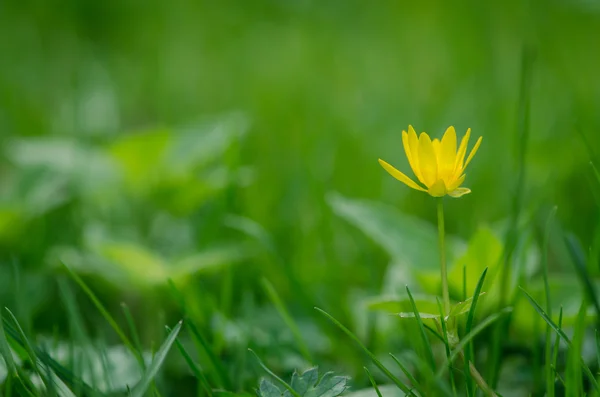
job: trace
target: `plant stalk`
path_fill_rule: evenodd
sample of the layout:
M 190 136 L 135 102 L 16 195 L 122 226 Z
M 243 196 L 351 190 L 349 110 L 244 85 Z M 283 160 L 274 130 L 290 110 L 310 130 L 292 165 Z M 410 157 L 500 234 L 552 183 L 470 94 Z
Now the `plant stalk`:
M 438 227 L 439 241 L 440 261 L 441 269 L 442 289 L 444 309 L 444 315 L 447 316 L 450 312 L 450 303 L 448 282 L 447 273 L 446 255 L 445 248 L 445 228 L 444 219 L 443 198 L 439 197 L 437 204 Z

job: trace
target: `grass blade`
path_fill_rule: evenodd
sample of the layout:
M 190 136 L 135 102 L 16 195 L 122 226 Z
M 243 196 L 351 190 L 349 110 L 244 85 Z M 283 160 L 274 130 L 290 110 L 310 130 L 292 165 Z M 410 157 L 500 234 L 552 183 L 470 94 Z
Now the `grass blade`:
M 548 217 L 545 228 L 542 252 L 542 264 L 543 272 L 544 288 L 546 303 L 546 311 L 549 317 L 552 318 L 552 308 L 549 283 L 548 255 L 550 235 L 552 222 L 557 212 L 557 207 L 555 206 L 551 211 Z M 545 370 L 546 384 L 546 389 L 547 397 L 554 397 L 555 393 L 554 384 L 555 383 L 553 371 L 551 365 L 546 365 L 544 369 Z M 551 339 L 552 330 L 549 324 L 546 324 L 545 356 L 548 361 L 552 355 L 552 337 Z
M 89 337 L 85 327 L 83 318 L 80 312 L 78 303 L 74 293 L 68 281 L 64 277 L 59 277 L 57 282 L 61 298 L 65 307 L 69 321 L 69 329 L 70 335 L 69 342 L 71 352 L 75 351 L 73 347 L 77 343 L 81 346 L 91 346 L 92 342 Z M 81 374 L 84 369 L 92 375 L 90 381 L 94 388 L 96 384 L 96 377 L 93 368 L 92 358 L 90 357 L 91 351 L 88 349 L 81 349 L 80 358 L 77 363 L 72 363 L 72 368 L 78 367 L 74 371 Z
M 413 310 L 419 329 L 421 337 L 423 341 L 427 356 L 428 361 L 432 371 L 435 372 L 436 368 L 435 361 L 431 344 L 428 337 L 427 337 L 423 323 L 415 302 L 408 286 L 406 286 L 406 290 L 410 300 Z
M 412 384 L 413 388 L 423 395 L 424 395 L 423 391 L 418 381 L 417 380 L 400 361 L 394 354 L 390 353 L 389 353 L 392 358 L 400 368 L 401 370 Z
M 146 370 L 146 364 L 143 358 L 143 351 L 142 347 L 137 330 L 136 326 L 130 311 L 126 303 L 122 302 L 121 306 L 129 328 L 131 336 L 133 340 L 134 347 L 135 347 L 138 353 L 140 358 L 139 362 L 141 366 L 144 371 Z
M 595 329 L 595 339 L 596 347 L 597 363 L 600 368 L 600 336 L 597 329 L 596 331 Z
M 430 326 L 426 324 L 423 324 L 426 330 L 427 330 L 441 342 L 445 344 L 444 337 L 441 335 L 434 329 Z M 414 319 L 414 315 L 413 313 L 413 317 Z
M 580 396 L 584 396 L 583 388 L 582 365 L 581 367 L 582 359 L 582 349 L 585 326 L 585 322 L 587 303 L 585 299 L 584 299 L 581 304 L 574 327 L 574 331 L 572 341 L 572 348 L 568 350 L 567 361 L 567 365 L 565 373 L 565 380 L 566 390 L 569 390 L 573 395 Z
M 560 327 L 557 326 L 548 316 L 537 302 L 521 287 L 521 290 L 525 295 L 531 304 L 538 313 L 544 320 L 549 325 L 553 328 L 553 329 L 568 346 L 570 351 L 573 346 L 570 340 Z M 600 392 L 600 387 L 598 383 L 593 374 L 583 360 L 581 359 L 582 368 L 588 378 L 596 391 L 596 392 Z M 562 309 L 561 314 L 562 316 Z
M 289 313 L 274 287 L 265 277 L 261 281 L 263 287 L 268 296 L 285 323 L 291 331 L 294 337 L 302 355 L 307 362 L 312 363 L 313 361 L 309 350 L 295 321 Z
M 591 167 L 598 182 L 599 184 L 600 182 L 600 173 L 597 168 L 593 162 L 590 162 Z
M 489 316 L 472 329 L 470 333 L 464 336 L 461 340 L 456 346 L 451 355 L 448 363 L 440 368 L 436 374 L 436 378 L 440 378 L 444 375 L 445 371 L 449 366 L 449 363 L 452 363 L 456 358 L 475 337 L 487 327 L 502 317 L 502 316 L 511 312 L 513 308 L 506 308 L 497 313 L 495 313 Z
M 2 314 L 0 310 L 0 353 L 4 359 L 7 367 L 9 376 L 13 376 L 17 375 L 17 368 L 9 345 L 5 335 L 3 323 Z
M 77 397 L 69 388 L 65 383 L 61 381 L 59 377 L 55 375 L 51 369 L 47 366 L 40 362 L 38 364 L 45 370 L 46 376 L 50 383 L 53 385 L 51 395 L 54 395 L 62 397 Z
M 225 385 L 229 385 L 231 381 L 225 369 L 215 353 L 202 334 L 198 330 L 194 323 L 190 318 L 186 318 L 187 328 L 191 331 L 192 337 L 195 341 L 196 345 L 201 347 L 208 357 L 216 371 L 217 376 L 220 383 L 224 383 Z
M 551 364 L 554 377 L 555 378 L 558 374 L 556 370 L 558 360 L 558 356 L 560 345 L 560 336 L 557 332 L 556 336 Z M 559 313 L 558 328 L 560 329 L 562 328 L 563 310 L 561 306 Z M 555 379 L 553 382 L 552 390 L 554 390 Z
M 180 321 L 170 333 L 165 341 L 159 349 L 141 379 L 131 392 L 131 397 L 142 397 L 151 384 L 167 356 L 181 329 L 182 325 L 182 321 Z
M 377 396 L 379 397 L 383 397 L 376 383 L 367 367 L 363 367 L 370 381 L 372 386 L 376 392 Z
M 478 300 L 484 283 L 488 268 L 486 267 L 482 273 L 476 285 L 471 306 L 468 313 L 465 331 L 466 335 L 470 333 L 472 329 L 475 316 L 475 312 Z M 474 381 L 471 375 L 470 364 L 474 359 L 474 348 L 472 343 L 469 343 L 465 351 L 465 378 L 467 393 L 468 397 L 474 395 Z
M 463 266 L 463 280 L 462 297 L 462 301 L 465 301 L 467 297 L 467 273 L 466 266 Z
M 521 72 L 519 90 L 519 98 L 517 105 L 516 133 L 517 137 L 517 169 L 508 230 L 506 233 L 502 267 L 500 271 L 500 298 L 497 306 L 498 310 L 504 309 L 513 293 L 510 283 L 511 260 L 518 243 L 518 221 L 522 211 L 526 177 L 526 158 L 530 132 L 529 124 L 530 112 L 531 85 L 535 55 L 534 50 L 524 45 L 522 52 Z M 504 334 L 509 325 L 510 315 L 508 319 L 502 319 L 495 327 L 491 343 L 491 362 L 489 374 L 490 386 L 496 388 L 500 372 L 502 357 L 501 352 L 504 339 Z
M 339 328 L 359 346 L 371 359 L 376 366 L 397 386 L 405 393 L 412 395 L 414 395 L 410 388 L 406 386 L 403 382 L 391 373 L 377 358 L 372 352 L 368 350 L 360 340 L 348 329 L 343 325 L 336 319 L 328 313 L 321 309 L 317 307 L 315 309 L 325 316 Z
M 544 284 L 546 303 L 546 311 L 550 318 L 552 317 L 552 309 L 548 276 L 548 256 L 549 242 L 552 222 L 555 216 L 557 211 L 556 205 L 551 211 L 549 215 L 546 223 L 543 244 L 542 258 L 543 274 Z
M 32 384 L 31 387 L 27 387 L 22 380 L 21 383 L 17 383 L 15 386 L 16 394 L 18 396 L 39 397 L 40 397 L 40 395 L 31 391 L 31 390 L 35 390 L 35 389 Z M 22 379 L 26 377 L 26 375 L 22 376 L 19 376 L 19 379 Z M 11 396 L 11 395 L 7 393 L 7 396 Z M 7 383 L 9 378 L 6 379 Z
M 179 351 L 188 365 L 190 369 L 199 381 L 208 396 L 212 397 L 213 393 L 209 383 L 202 371 L 194 361 L 178 339 L 176 339 L 175 343 Z M 166 327 L 168 332 L 172 332 L 172 330 L 168 327 Z
M 294 390 L 289 384 L 279 377 L 273 372 L 262 362 L 258 356 L 252 349 L 248 349 L 255 357 L 259 365 L 270 375 L 274 378 L 280 383 L 295 397 L 302 397 L 299 393 Z
M 207 341 L 207 340 L 198 329 L 193 319 L 186 315 L 187 311 L 184 297 L 175 285 L 172 280 L 168 281 L 170 287 L 171 293 L 179 304 L 185 320 L 188 330 L 190 330 L 193 340 L 199 353 L 204 352 L 215 372 L 216 381 L 219 386 L 223 386 L 227 389 L 232 389 L 232 382 L 227 372 L 211 346 Z
M 53 384 L 46 376 L 41 370 L 38 364 L 38 358 L 35 351 L 33 347 L 27 338 L 18 321 L 12 312 L 7 308 L 5 309 L 14 325 L 20 337 L 23 342 L 23 346 L 26 352 L 29 357 L 31 364 L 35 372 L 37 373 L 44 384 L 47 390 L 54 390 Z
M 521 290 L 525 295 L 539 315 L 545 320 L 547 324 L 551 326 L 556 333 L 566 342 L 569 347 L 571 347 L 571 341 L 566 335 L 548 316 L 537 302 L 521 287 Z
M 33 385 L 27 385 L 24 379 L 28 379 L 28 377 L 23 377 L 19 376 L 19 372 L 13 357 L 11 349 L 4 331 L 4 324 L 1 311 L 0 309 L 0 354 L 3 358 L 8 372 L 5 382 L 5 392 L 7 396 L 11 395 L 12 380 L 17 377 L 24 393 L 31 396 L 32 395 Z
M 579 277 L 588 298 L 596 311 L 598 318 L 600 318 L 600 305 L 595 288 L 591 282 L 593 278 L 589 273 L 586 264 L 585 255 L 580 245 L 575 236 L 568 234 L 564 239 L 569 252 L 575 266 L 575 269 Z
M 588 152 L 589 157 L 591 161 L 598 161 L 597 156 L 595 152 L 594 147 L 589 140 L 586 135 L 583 129 L 579 123 L 576 123 L 575 128 L 576 131 L 579 135 L 583 144 Z
M 77 377 L 69 370 L 57 362 L 42 350 L 33 347 L 37 356 L 43 364 L 49 366 L 55 374 L 73 390 L 81 390 L 81 396 L 99 396 L 98 392 L 92 388 L 85 382 L 81 379 Z M 3 322 L 4 328 L 8 336 L 14 340 L 19 345 L 24 348 L 25 343 L 17 330 L 4 317 Z M 27 382 L 31 390 L 35 388 L 30 382 L 28 377 L 20 375 L 19 377 L 22 382 Z
M 73 279 L 77 283 L 92 302 L 96 308 L 119 337 L 125 346 L 127 347 L 142 366 L 143 358 L 138 353 L 138 352 L 124 332 L 90 288 L 85 283 L 70 267 L 63 263 L 69 274 Z
M 445 348 L 446 356 L 448 360 L 451 354 L 451 349 L 449 341 L 447 327 L 441 302 L 437 299 L 438 308 L 440 315 L 440 323 L 442 331 L 443 341 Z M 457 395 L 456 390 L 456 386 L 454 376 L 452 369 L 452 364 L 449 360 L 449 362 L 450 368 L 448 368 L 449 376 L 454 397 Z

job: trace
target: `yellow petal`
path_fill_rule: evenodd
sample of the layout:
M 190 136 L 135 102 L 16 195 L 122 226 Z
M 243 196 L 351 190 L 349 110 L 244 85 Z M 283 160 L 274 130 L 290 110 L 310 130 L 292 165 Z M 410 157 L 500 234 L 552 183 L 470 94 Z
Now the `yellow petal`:
M 412 126 L 409 126 L 409 133 L 402 131 L 402 136 L 404 149 L 408 160 L 412 170 L 415 175 L 422 184 L 423 182 L 420 176 L 418 162 L 418 152 L 416 148 L 418 147 L 418 140 L 415 132 Z
M 438 157 L 438 177 L 445 180 L 448 183 L 454 174 L 457 154 L 457 142 L 456 133 L 454 127 L 450 126 L 443 135 L 441 142 L 440 151 Z
M 418 146 L 419 164 L 419 169 L 425 185 L 431 187 L 437 180 L 437 161 L 432 142 L 429 136 L 425 133 L 421 133 Z
M 462 172 L 464 160 L 465 156 L 471 131 L 470 127 L 466 133 L 462 140 L 456 156 L 455 170 L 455 174 L 458 170 L 459 173 Z
M 453 191 L 457 189 L 464 181 L 466 176 L 464 173 L 463 175 L 459 177 L 459 178 L 447 185 L 449 191 Z
M 422 191 L 427 191 L 415 182 L 407 176 L 380 158 L 379 161 L 380 165 L 392 176 L 398 180 L 402 182 L 408 186 L 414 189 Z
M 472 191 L 468 188 L 460 187 L 462 188 L 458 188 L 453 191 L 452 191 L 447 194 L 454 198 L 458 198 L 466 194 L 472 193 L 470 192 Z
M 436 181 L 433 185 L 429 187 L 428 192 L 431 196 L 436 197 L 441 197 L 446 195 L 447 194 L 447 190 L 444 181 L 440 179 Z
M 436 158 L 439 166 L 440 162 L 440 148 L 441 144 L 439 140 L 437 138 L 432 140 L 432 144 Z
M 476 153 L 482 141 L 482 137 L 480 137 L 477 141 L 475 145 L 471 151 L 464 166 L 461 168 L 464 170 L 470 162 Z

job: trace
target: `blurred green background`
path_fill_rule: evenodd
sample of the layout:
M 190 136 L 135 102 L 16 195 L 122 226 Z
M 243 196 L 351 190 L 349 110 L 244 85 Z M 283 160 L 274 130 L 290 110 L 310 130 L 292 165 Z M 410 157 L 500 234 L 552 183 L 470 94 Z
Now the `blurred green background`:
M 519 174 L 519 150 L 526 147 L 525 178 L 519 221 L 519 250 L 526 280 L 538 281 L 541 235 L 551 206 L 558 205 L 557 225 L 573 233 L 597 261 L 600 244 L 598 196 L 589 161 L 600 148 L 600 4 L 593 1 L 446 2 L 269 0 L 261 1 L 52 1 L 0 2 L 0 303 L 12 309 L 32 339 L 79 344 L 75 324 L 80 324 L 91 340 L 117 350 L 119 340 L 76 285 L 66 276 L 61 260 L 82 276 L 118 320 L 124 324 L 120 302 L 131 307 L 144 347 L 158 346 L 164 338 L 164 324 L 174 325 L 184 314 L 166 282 L 171 278 L 183 295 L 188 313 L 205 333 L 232 378 L 231 391 L 251 391 L 262 372 L 247 354 L 249 345 L 280 375 L 309 365 L 260 283 L 267 277 L 298 323 L 314 364 L 354 377 L 355 389 L 368 385 L 364 373 L 365 357 L 312 308 L 319 305 L 356 331 L 377 353 L 405 347 L 401 324 L 395 319 L 369 311 L 365 301 L 402 290 L 406 284 L 423 293 L 438 293 L 434 200 L 393 180 L 376 162 L 380 156 L 408 173 L 400 132 L 410 124 L 439 138 L 448 125 L 455 125 L 460 138 L 468 127 L 484 141 L 468 172 L 466 184 L 474 192 L 459 200 L 446 200 L 447 231 L 456 238 L 456 264 L 474 263 L 468 275 L 476 281 L 482 269 L 499 263 Z M 176 351 L 159 381 L 166 395 L 192 395 L 196 382 Z M 536 55 L 527 84 L 531 95 L 527 140 L 518 137 L 518 112 L 524 47 Z M 580 290 L 560 247 L 551 254 L 552 271 L 562 283 L 555 287 L 557 306 Z M 512 330 L 517 345 L 521 334 L 529 334 L 528 311 Z

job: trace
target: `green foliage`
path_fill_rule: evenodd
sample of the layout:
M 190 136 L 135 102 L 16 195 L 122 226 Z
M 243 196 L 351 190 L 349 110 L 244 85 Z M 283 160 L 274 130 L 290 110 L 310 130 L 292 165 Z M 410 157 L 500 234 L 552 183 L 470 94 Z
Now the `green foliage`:
M 0 2 L 0 392 L 4 396 L 123 396 L 133 392 L 150 396 L 250 396 L 262 375 L 246 352 L 250 346 L 281 379 L 291 379 L 295 368 L 325 367 L 352 378 L 352 390 L 343 394 L 358 397 L 490 394 L 486 384 L 504 397 L 596 394 L 599 357 L 592 354 L 600 310 L 600 200 L 598 91 L 600 13 L 592 1 L 476 2 L 387 2 L 294 0 L 195 2 L 48 1 Z M 451 312 L 444 318 L 438 306 L 441 288 L 434 199 L 400 185 L 376 164 L 379 156 L 413 177 L 402 147 L 401 131 L 409 124 L 438 138 L 449 124 L 461 135 L 469 128 L 484 140 L 465 182 L 473 194 L 445 203 Z M 182 320 L 185 325 L 168 341 L 171 352 L 166 355 L 164 326 Z M 271 393 L 294 394 L 277 382 Z
M 336 397 L 342 394 L 348 387 L 347 382 L 349 378 L 342 376 L 334 376 L 332 372 L 328 372 L 320 377 L 317 367 L 306 370 L 302 373 L 294 372 L 291 379 L 290 386 L 297 395 L 303 397 Z M 263 378 L 260 383 L 258 394 L 261 397 L 272 397 L 291 396 L 292 394 L 289 390 L 281 391 L 278 386 L 267 379 Z
M 151 383 L 166 359 L 167 355 L 178 335 L 182 326 L 182 322 L 179 322 L 173 330 L 171 330 L 167 338 L 157 352 L 138 384 L 132 389 L 131 397 L 143 397 L 149 387 L 150 387 Z
M 315 309 L 320 312 L 328 318 L 337 326 L 349 337 L 355 341 L 358 345 L 371 359 L 376 366 L 400 389 L 405 393 L 409 393 L 410 388 L 405 385 L 402 381 L 392 374 L 389 369 L 385 367 L 377 357 L 365 347 L 355 335 L 337 320 L 333 317 L 324 311 L 318 308 Z
M 406 215 L 391 207 L 374 202 L 346 198 L 338 194 L 331 194 L 328 200 L 335 213 L 361 229 L 378 244 L 380 244 L 393 259 L 421 272 L 437 272 L 439 252 L 437 246 L 437 231 L 434 225 L 429 224 L 413 216 Z M 450 255 L 448 261 L 452 262 L 456 252 L 465 245 L 459 239 L 447 236 L 446 241 Z M 431 248 L 426 250 L 420 249 L 423 245 Z

